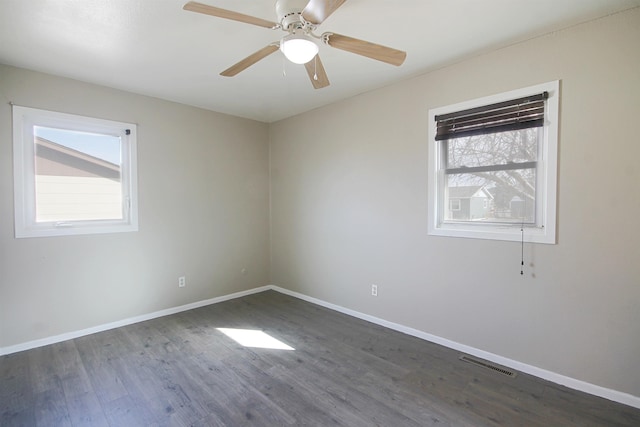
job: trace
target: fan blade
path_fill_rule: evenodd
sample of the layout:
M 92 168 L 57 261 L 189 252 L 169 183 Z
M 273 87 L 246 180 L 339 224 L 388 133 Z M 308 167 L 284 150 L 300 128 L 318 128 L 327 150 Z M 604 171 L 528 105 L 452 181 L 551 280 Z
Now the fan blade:
M 226 77 L 232 77 L 264 58 L 280 49 L 277 45 L 268 45 L 235 64 L 229 68 L 219 74 Z
M 330 85 L 326 72 L 320 59 L 319 55 L 315 55 L 314 59 L 304 64 L 312 84 L 315 89 L 318 89 L 326 87 Z
M 399 66 L 403 63 L 406 57 L 406 52 L 365 41 L 333 33 L 326 33 L 322 36 L 329 46 L 364 56 L 377 60 L 388 63 L 392 65 Z
M 305 20 L 313 24 L 318 25 L 322 23 L 325 20 L 347 0 L 310 0 L 306 7 L 304 8 L 302 15 Z
M 200 3 L 191 1 L 182 6 L 184 10 L 205 14 L 226 19 L 233 20 L 272 29 L 278 26 L 278 24 L 273 22 L 235 12 Z

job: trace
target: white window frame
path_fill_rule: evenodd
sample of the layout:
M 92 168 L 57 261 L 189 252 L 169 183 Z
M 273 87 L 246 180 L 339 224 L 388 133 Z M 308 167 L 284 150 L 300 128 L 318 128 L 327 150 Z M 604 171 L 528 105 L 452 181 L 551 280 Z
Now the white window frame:
M 556 244 L 556 215 L 559 102 L 559 80 L 537 85 L 429 110 L 428 141 L 428 235 L 513 241 L 522 241 L 533 243 Z M 545 107 L 545 116 L 536 170 L 537 180 L 537 198 L 536 224 L 506 224 L 471 222 L 453 223 L 444 221 L 444 192 L 443 188 L 445 180 L 444 171 L 440 164 L 442 144 L 435 139 L 436 131 L 436 115 L 446 114 L 537 94 L 547 91 L 549 95 Z
M 23 238 L 125 232 L 138 231 L 137 180 L 137 128 L 135 124 L 119 122 L 13 105 L 13 138 L 15 238 Z M 123 218 L 115 220 L 97 220 L 36 222 L 35 187 L 35 159 L 34 126 L 38 126 L 117 136 L 121 137 L 121 176 L 123 211 Z

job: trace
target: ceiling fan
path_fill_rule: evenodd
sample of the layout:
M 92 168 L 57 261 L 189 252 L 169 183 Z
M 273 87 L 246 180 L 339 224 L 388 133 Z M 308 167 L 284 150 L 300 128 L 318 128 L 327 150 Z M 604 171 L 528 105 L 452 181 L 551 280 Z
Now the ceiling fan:
M 347 0 L 277 0 L 275 6 L 278 23 L 228 10 L 223 9 L 193 1 L 186 3 L 183 8 L 185 10 L 255 25 L 275 30 L 284 30 L 287 34 L 280 40 L 272 43 L 252 54 L 220 73 L 221 76 L 232 77 L 280 49 L 289 61 L 299 64 L 304 64 L 314 89 L 326 88 L 330 83 L 318 53 L 319 49 L 314 38 L 331 47 L 357 54 L 397 66 L 401 65 L 406 57 L 406 52 L 339 34 L 328 32 L 319 35 L 313 34 L 317 27 L 342 5 Z

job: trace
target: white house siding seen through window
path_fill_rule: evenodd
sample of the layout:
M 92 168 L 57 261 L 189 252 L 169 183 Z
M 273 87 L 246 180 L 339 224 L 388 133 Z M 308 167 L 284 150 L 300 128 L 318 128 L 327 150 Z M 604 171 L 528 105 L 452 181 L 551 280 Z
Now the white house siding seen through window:
M 120 161 L 121 141 L 119 136 L 79 133 L 36 126 L 34 130 L 35 156 L 35 206 L 36 222 L 96 220 L 111 220 L 123 218 L 123 199 L 121 181 L 121 168 Z

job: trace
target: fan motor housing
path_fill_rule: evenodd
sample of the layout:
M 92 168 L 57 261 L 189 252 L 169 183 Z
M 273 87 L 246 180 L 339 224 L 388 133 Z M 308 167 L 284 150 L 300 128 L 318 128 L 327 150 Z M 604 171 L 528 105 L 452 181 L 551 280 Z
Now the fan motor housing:
M 296 28 L 301 28 L 303 25 L 301 15 L 309 0 L 276 0 L 276 14 L 283 29 L 287 30 L 291 27 Z

